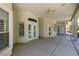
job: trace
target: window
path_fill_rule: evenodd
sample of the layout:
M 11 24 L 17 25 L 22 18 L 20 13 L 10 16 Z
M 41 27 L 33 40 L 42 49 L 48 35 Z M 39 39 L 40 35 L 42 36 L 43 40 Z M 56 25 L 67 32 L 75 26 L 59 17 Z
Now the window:
M 9 18 L 8 20 L 9 14 L 7 12 L 0 8 L 0 50 L 1 50 L 7 47 L 8 45 L 9 47 L 9 32 L 8 27 L 9 29 L 9 23 L 8 25 L 9 21 Z
M 19 36 L 24 36 L 24 23 L 20 23 L 22 24 L 19 24 Z
M 31 30 L 32 29 L 31 24 L 28 24 L 28 38 L 32 38 L 32 37 L 31 33 L 32 35 Z
M 4 20 L 0 20 L 0 32 L 3 32 L 4 30 Z
M 31 34 L 31 25 L 29 23 L 28 27 L 28 31 L 29 29 L 28 33 Z
M 56 31 L 57 30 L 56 25 L 55 23 L 54 25 L 54 31 Z
M 36 37 L 36 26 L 34 26 L 34 37 Z
M 51 35 L 51 27 L 49 27 L 49 35 Z
M 28 21 L 36 22 L 38 21 L 32 18 L 28 18 Z

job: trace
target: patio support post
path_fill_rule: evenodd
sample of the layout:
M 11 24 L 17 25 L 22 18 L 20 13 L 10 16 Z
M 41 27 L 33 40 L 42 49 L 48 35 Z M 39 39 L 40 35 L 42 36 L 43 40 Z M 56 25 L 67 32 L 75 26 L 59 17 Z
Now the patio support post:
M 73 40 L 75 40 L 76 42 L 77 38 L 77 20 L 74 18 L 72 21 L 72 34 L 74 38 Z

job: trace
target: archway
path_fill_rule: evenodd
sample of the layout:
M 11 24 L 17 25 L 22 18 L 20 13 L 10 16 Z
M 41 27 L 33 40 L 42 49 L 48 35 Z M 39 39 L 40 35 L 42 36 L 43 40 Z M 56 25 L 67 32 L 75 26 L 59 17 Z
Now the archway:
M 72 33 L 72 21 L 67 21 L 66 24 L 66 34 L 71 35 Z

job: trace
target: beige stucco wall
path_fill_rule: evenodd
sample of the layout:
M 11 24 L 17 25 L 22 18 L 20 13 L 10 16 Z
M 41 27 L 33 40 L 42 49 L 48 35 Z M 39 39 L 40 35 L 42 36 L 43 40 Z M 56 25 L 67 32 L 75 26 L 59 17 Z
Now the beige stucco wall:
M 40 37 L 44 37 L 44 19 L 39 19 L 39 35 Z
M 15 12 L 18 12 L 13 9 L 13 43 L 16 43 L 16 38 L 17 34 L 16 36 L 17 32 L 16 29 L 17 31 L 17 22 L 16 15 L 17 13 Z
M 55 22 L 54 19 L 49 19 L 45 18 L 47 19 L 40 19 L 39 22 L 40 20 L 39 25 L 39 30 L 40 34 L 39 32 L 40 37 L 55 37 L 57 33 L 57 31 L 54 31 L 54 24 L 56 24 L 56 20 Z M 49 31 L 48 33 L 49 29 L 48 31 L 49 25 L 52 29 L 52 35 L 50 36 L 48 35 Z
M 13 42 L 13 15 L 12 8 L 12 4 L 8 3 L 0 3 L 0 8 L 1 8 L 9 13 L 9 46 L 1 51 L 0 52 L 0 56 L 7 56 L 12 54 Z
M 76 16 L 78 16 L 79 18 L 79 11 L 78 9 Z
M 15 19 L 14 24 L 14 32 L 15 30 L 14 36 L 15 40 L 14 38 L 14 43 L 25 43 L 33 39 L 28 39 L 27 35 L 28 37 L 28 29 L 27 31 L 28 27 L 28 18 L 32 18 L 36 19 L 38 23 L 36 24 L 37 26 L 37 33 L 38 31 L 37 36 L 38 39 L 39 35 L 38 29 L 39 30 L 38 24 L 39 24 L 38 16 L 37 16 L 32 13 L 25 10 L 14 10 L 14 21 Z M 25 27 L 24 30 L 24 35 L 26 36 L 22 37 L 19 37 L 19 33 L 18 29 L 19 31 L 18 24 L 22 22 L 23 22 Z
M 59 30 L 59 33 L 57 34 L 66 34 L 66 22 L 65 21 L 63 22 L 62 20 L 61 22 L 57 22 L 58 25 L 57 26 Z

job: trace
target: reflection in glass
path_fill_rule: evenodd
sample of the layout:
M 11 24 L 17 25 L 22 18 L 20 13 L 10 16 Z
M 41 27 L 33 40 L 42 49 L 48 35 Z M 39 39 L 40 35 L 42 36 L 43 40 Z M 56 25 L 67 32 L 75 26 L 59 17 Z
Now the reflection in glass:
M 20 23 L 22 24 L 19 24 L 19 36 L 24 36 L 24 23 Z
M 9 17 L 8 19 L 9 15 L 5 10 L 4 10 L 0 8 L 0 50 L 1 50 L 7 47 L 8 45 L 9 47 L 9 29 L 8 31 L 9 25 Z
M 55 23 L 54 25 L 54 31 L 56 31 L 57 30 L 56 25 Z
M 49 27 L 49 35 L 51 35 L 51 27 Z
M 34 37 L 36 37 L 36 26 L 34 26 Z
M 28 38 L 31 38 L 32 37 L 31 33 L 32 35 L 31 30 L 31 24 L 28 24 Z

